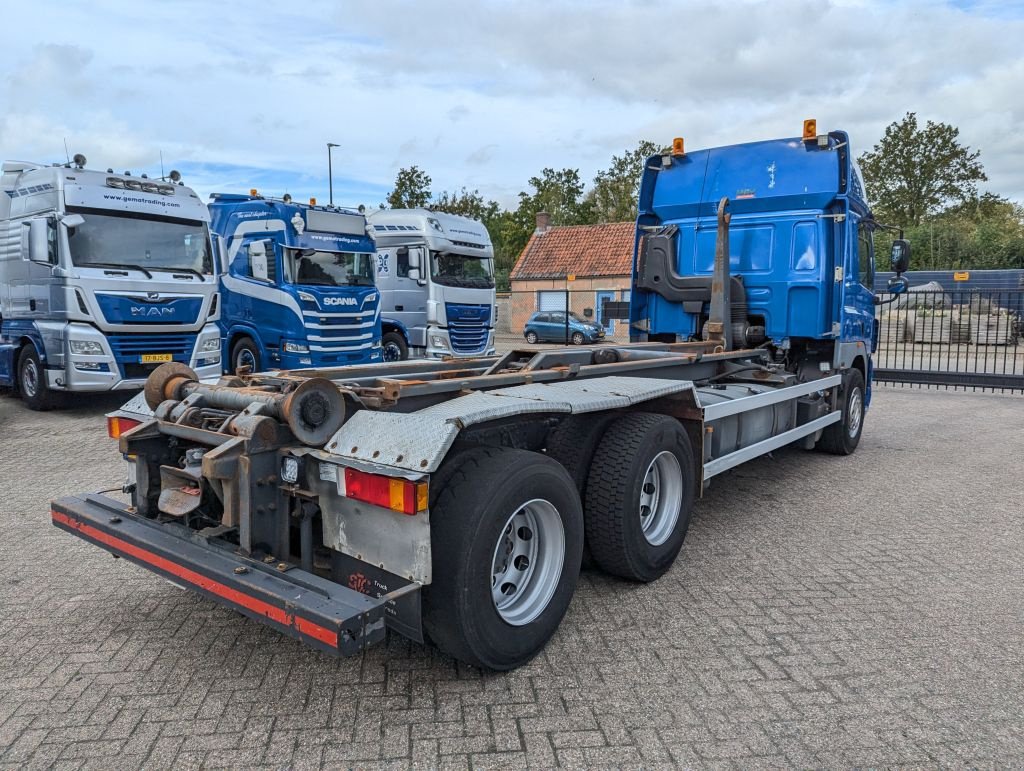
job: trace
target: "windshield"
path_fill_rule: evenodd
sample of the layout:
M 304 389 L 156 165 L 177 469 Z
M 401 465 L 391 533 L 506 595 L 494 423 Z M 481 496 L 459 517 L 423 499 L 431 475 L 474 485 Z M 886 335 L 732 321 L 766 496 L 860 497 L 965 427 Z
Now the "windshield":
M 286 278 L 290 283 L 302 285 L 343 286 L 354 285 L 373 285 L 373 266 L 372 255 L 363 253 L 322 251 L 307 249 L 286 249 Z
M 431 252 L 431 277 L 435 283 L 447 286 L 475 288 L 493 288 L 495 284 L 493 276 L 493 259 L 447 253 Z
M 159 218 L 128 212 L 110 212 L 98 213 L 93 209 L 68 208 L 68 212 L 81 214 L 85 220 L 83 224 L 68 231 L 71 261 L 77 267 L 112 267 L 139 268 L 147 270 L 180 270 L 212 275 L 213 267 L 207 225 L 199 221 Z

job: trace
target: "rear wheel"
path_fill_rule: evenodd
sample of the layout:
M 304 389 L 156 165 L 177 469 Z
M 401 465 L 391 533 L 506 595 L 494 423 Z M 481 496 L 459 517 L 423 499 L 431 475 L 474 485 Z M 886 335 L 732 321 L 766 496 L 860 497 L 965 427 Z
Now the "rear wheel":
M 18 360 L 18 386 L 21 397 L 28 407 L 33 410 L 43 411 L 52 409 L 58 405 L 60 395 L 49 389 L 40 359 L 33 345 L 28 344 L 21 350 Z
M 525 337 L 526 341 L 530 344 L 536 344 L 539 340 L 537 333 L 531 330 L 531 331 L 526 332 Z
M 612 574 L 633 580 L 648 582 L 657 579 L 670 568 L 683 544 L 691 515 L 695 489 L 694 463 L 689 439 L 680 422 L 669 416 L 638 413 L 621 417 L 608 427 L 595 453 L 586 488 L 587 507 L 585 521 L 587 542 L 597 566 Z
M 408 359 L 408 347 L 403 336 L 396 332 L 388 332 L 382 336 L 382 340 L 383 360 L 388 362 L 403 361 Z
M 599 442 L 609 424 L 619 416 L 614 413 L 573 415 L 566 418 L 549 434 L 546 445 L 546 454 L 561 464 L 568 472 L 579 492 L 585 517 L 587 512 L 586 487 L 587 476 Z M 586 568 L 593 567 L 593 560 L 588 546 L 585 541 L 583 551 L 582 566 Z
M 261 371 L 261 365 L 259 349 L 254 341 L 248 337 L 243 337 L 238 339 L 232 348 L 231 357 L 232 373 L 237 373 L 240 367 L 249 367 L 251 372 L 257 372 Z
M 828 453 L 839 455 L 850 455 L 857 449 L 863 431 L 865 412 L 865 382 L 862 373 L 856 369 L 851 369 L 844 374 L 840 402 L 842 406 L 842 419 L 825 428 L 817 447 Z
M 540 454 L 514 449 L 485 447 L 470 449 L 449 460 L 434 478 L 438 488 L 431 505 L 432 583 L 423 589 L 424 626 L 432 641 L 444 652 L 472 665 L 498 670 L 515 668 L 535 656 L 553 635 L 568 607 L 578 578 L 583 532 L 582 512 L 579 497 L 566 471 L 556 462 Z

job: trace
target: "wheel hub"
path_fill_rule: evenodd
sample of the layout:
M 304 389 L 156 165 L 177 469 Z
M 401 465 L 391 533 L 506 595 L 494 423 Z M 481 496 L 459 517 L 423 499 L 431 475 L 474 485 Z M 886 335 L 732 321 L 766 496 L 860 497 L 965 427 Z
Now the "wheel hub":
M 639 513 L 642 531 L 646 540 L 652 545 L 657 546 L 668 540 L 675 528 L 682 504 L 683 482 L 680 464 L 674 453 L 666 450 L 656 455 L 649 465 L 644 477 L 639 498 Z
M 495 608 L 503 620 L 515 627 L 530 623 L 544 611 L 555 592 L 564 561 L 565 533 L 558 510 L 548 500 L 534 499 L 524 504 L 508 519 L 498 538 L 493 554 L 491 574 L 491 595 Z

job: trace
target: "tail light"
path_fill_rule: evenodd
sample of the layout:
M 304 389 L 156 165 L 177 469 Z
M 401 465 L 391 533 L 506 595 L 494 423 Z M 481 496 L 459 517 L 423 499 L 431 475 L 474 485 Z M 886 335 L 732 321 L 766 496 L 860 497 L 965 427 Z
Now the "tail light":
M 140 425 L 141 421 L 124 417 L 112 416 L 107 416 L 107 424 L 108 436 L 113 439 L 118 439 L 126 432 Z
M 351 498 L 409 515 L 414 515 L 427 509 L 428 497 L 428 486 L 426 482 L 413 482 L 408 480 L 369 473 L 346 467 L 344 471 L 345 496 Z

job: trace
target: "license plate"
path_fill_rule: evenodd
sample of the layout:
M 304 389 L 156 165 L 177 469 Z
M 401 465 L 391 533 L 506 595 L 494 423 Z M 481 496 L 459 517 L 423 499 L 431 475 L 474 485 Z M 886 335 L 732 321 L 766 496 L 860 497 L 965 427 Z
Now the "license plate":
M 173 358 L 172 354 L 168 353 L 159 353 L 157 354 L 141 354 L 140 359 L 141 363 L 153 363 L 170 362 Z

